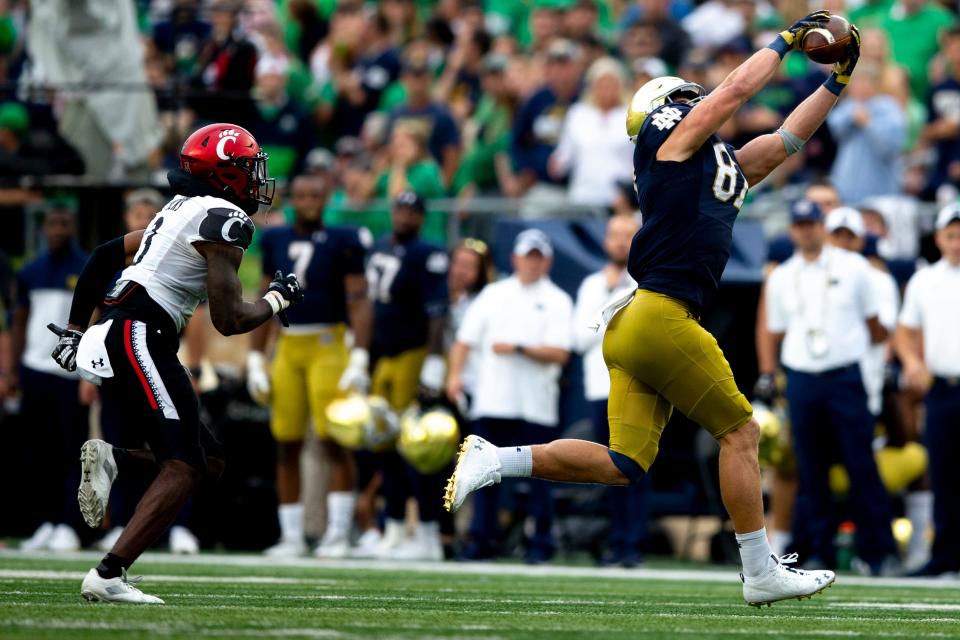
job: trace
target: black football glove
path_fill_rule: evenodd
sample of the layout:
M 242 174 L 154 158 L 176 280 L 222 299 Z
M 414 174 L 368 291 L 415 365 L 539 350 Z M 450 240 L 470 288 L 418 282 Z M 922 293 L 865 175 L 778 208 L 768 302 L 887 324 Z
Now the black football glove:
M 753 391 L 753 400 L 764 403 L 769 407 L 772 406 L 779 394 L 774 374 L 761 374 L 756 381 Z
M 830 15 L 829 11 L 822 10 L 810 14 L 799 20 L 785 30 L 779 33 L 778 40 L 782 39 L 787 48 L 783 53 L 799 46 L 807 32 L 812 29 L 824 27 L 829 21 Z M 773 44 L 771 47 L 777 49 Z
M 847 57 L 833 65 L 833 71 L 836 82 L 845 86 L 848 84 L 851 75 L 859 59 L 860 55 L 861 38 L 859 30 L 856 26 L 851 24 L 851 38 L 847 46 Z
M 72 372 L 76 370 L 76 359 L 78 346 L 84 333 L 75 329 L 63 328 L 58 326 L 50 322 L 46 327 L 60 338 L 51 355 L 61 368 L 67 371 Z
M 301 302 L 304 297 L 304 292 L 295 274 L 284 274 L 278 269 L 264 296 L 272 306 L 276 303 L 280 306 L 276 311 L 277 316 L 285 327 L 290 326 L 284 309 L 291 305 Z

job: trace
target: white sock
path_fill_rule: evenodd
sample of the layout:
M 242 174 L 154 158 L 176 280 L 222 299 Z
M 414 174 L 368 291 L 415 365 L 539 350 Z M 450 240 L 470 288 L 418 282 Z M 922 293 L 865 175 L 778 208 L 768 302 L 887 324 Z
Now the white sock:
M 348 534 L 352 525 L 356 499 L 356 495 L 349 491 L 338 491 L 327 493 L 327 533 L 325 537 L 345 538 Z
M 279 504 L 278 515 L 281 531 L 281 539 L 285 541 L 300 541 L 303 539 L 304 527 L 304 505 L 300 503 Z
M 736 538 L 740 552 L 743 569 L 744 577 L 754 577 L 762 575 L 773 567 L 772 553 L 765 528 L 744 534 L 736 534 Z
M 912 531 L 908 546 L 908 557 L 912 554 L 922 554 L 927 544 L 926 534 L 930 527 L 932 518 L 933 498 L 931 491 L 915 491 L 908 493 L 905 497 L 905 514 L 912 526 Z
M 500 472 L 502 477 L 530 477 L 532 473 L 533 462 L 532 455 L 532 449 L 528 446 L 518 446 L 514 447 L 499 447 L 496 450 L 501 466 Z
M 786 549 L 792 541 L 792 536 L 791 532 L 779 530 L 773 530 L 769 535 L 769 543 L 773 554 L 777 556 L 784 555 Z

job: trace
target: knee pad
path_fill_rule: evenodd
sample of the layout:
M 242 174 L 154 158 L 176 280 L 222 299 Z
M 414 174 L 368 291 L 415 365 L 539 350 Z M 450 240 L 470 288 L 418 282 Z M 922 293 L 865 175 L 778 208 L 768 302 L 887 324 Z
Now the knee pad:
M 642 480 L 646 473 L 642 466 L 631 458 L 612 449 L 608 449 L 608 453 L 615 466 L 629 479 L 631 484 L 635 484 Z

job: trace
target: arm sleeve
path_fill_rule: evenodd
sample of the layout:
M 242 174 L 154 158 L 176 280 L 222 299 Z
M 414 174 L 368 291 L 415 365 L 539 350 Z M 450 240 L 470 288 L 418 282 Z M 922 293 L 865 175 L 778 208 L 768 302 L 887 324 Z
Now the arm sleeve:
M 562 297 L 558 297 L 558 301 L 553 305 L 554 309 L 546 328 L 541 344 L 544 346 L 570 350 L 573 344 L 573 304 L 569 297 L 563 292 Z
M 900 324 L 913 329 L 922 329 L 923 316 L 919 298 L 922 290 L 922 272 L 918 272 L 909 282 L 905 291 L 903 306 L 900 313 L 899 320 Z
M 432 318 L 446 315 L 448 313 L 449 299 L 447 284 L 447 274 L 449 262 L 449 257 L 445 251 L 438 249 L 426 255 L 422 274 L 421 289 L 423 293 L 424 306 L 427 316 Z
M 126 254 L 124 248 L 124 239 L 122 236 L 97 247 L 91 255 L 80 275 L 75 288 L 69 316 L 69 323 L 84 327 L 88 326 L 93 311 L 102 298 L 117 272 L 123 269 L 126 261 Z
M 779 291 L 783 273 L 778 267 L 771 275 L 767 282 L 765 299 L 766 309 L 767 329 L 774 333 L 784 333 L 787 329 L 789 320 L 780 302 L 780 295 Z

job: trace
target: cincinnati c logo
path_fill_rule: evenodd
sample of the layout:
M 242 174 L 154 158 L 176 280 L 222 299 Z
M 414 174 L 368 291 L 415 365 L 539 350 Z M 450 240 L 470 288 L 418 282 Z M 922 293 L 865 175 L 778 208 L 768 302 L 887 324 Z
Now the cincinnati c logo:
M 234 129 L 227 129 L 219 131 L 219 139 L 216 148 L 216 153 L 221 160 L 229 160 L 230 158 L 226 151 L 226 143 L 229 141 L 235 143 L 239 135 L 239 133 Z

